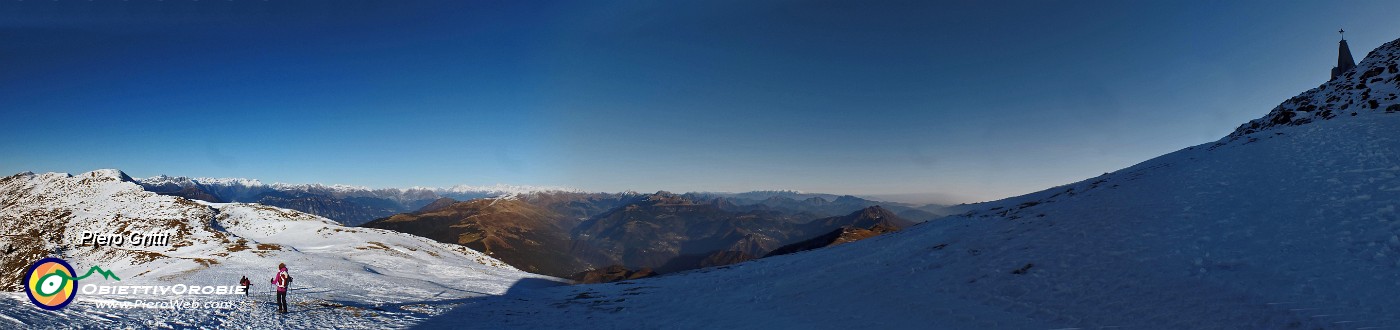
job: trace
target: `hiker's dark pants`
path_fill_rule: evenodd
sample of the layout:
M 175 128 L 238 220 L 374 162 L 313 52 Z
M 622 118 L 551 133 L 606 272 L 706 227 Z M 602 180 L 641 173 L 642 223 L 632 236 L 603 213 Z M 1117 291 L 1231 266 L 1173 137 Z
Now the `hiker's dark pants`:
M 282 291 L 278 291 L 276 295 L 279 311 L 283 312 L 287 312 L 286 301 L 286 292 Z
M 245 297 L 249 295 L 249 291 L 250 289 L 249 287 L 245 285 L 243 289 L 244 289 Z

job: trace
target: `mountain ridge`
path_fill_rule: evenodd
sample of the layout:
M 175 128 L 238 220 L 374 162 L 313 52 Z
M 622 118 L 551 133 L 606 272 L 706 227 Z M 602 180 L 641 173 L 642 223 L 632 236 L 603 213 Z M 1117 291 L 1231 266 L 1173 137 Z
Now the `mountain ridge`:
M 142 179 L 131 179 L 150 191 L 162 194 L 212 202 L 247 202 L 288 208 L 323 216 L 351 226 L 396 214 L 414 212 L 441 198 L 450 198 L 463 201 L 472 199 L 516 196 L 529 200 L 557 198 L 569 199 L 568 195 L 582 196 L 586 199 L 623 201 L 633 197 L 650 195 L 627 191 L 619 193 L 587 192 L 571 188 L 510 185 L 480 186 L 459 185 L 447 188 L 371 188 L 347 185 L 265 183 L 255 179 L 231 178 L 197 178 L 161 175 Z M 808 208 L 808 211 L 827 216 L 843 214 L 856 206 L 862 207 L 872 205 L 876 202 L 847 195 L 810 194 L 787 191 L 772 192 L 726 193 L 686 193 L 678 195 L 721 203 L 721 199 L 743 201 L 742 206 L 756 209 L 761 204 L 782 209 Z M 941 208 L 933 205 L 916 206 L 897 203 L 877 202 L 894 207 L 924 220 L 940 212 Z M 789 198 L 785 196 L 807 196 L 806 203 L 816 205 L 804 205 L 795 201 L 783 204 L 772 204 L 772 198 Z M 603 210 L 554 210 L 577 217 L 586 217 Z M 743 196 L 768 196 L 769 202 Z
M 1224 139 L 1232 140 L 1281 126 L 1294 126 L 1341 117 L 1349 117 L 1400 112 L 1400 105 L 1396 105 L 1400 92 L 1400 38 L 1386 43 L 1369 52 L 1357 65 L 1337 78 L 1290 98 L 1269 111 L 1265 116 L 1242 124 Z
M 414 292 L 447 286 L 484 290 L 503 289 L 514 279 L 540 276 L 524 273 L 495 259 L 462 246 L 438 243 L 424 238 L 386 230 L 346 227 L 329 219 L 297 211 L 256 204 L 203 202 L 149 192 L 118 170 L 97 170 L 76 175 L 61 173 L 22 173 L 0 178 L 0 226 L 25 235 L 7 235 L 0 238 L 7 251 L 0 259 L 3 290 L 14 291 L 25 266 L 43 256 L 57 256 L 77 265 L 100 265 L 121 275 L 123 284 L 186 283 L 192 285 L 211 285 L 237 278 L 236 274 L 266 273 L 282 261 L 299 270 L 299 282 L 345 289 L 339 296 L 374 302 L 401 296 L 377 294 L 388 289 L 387 282 L 402 281 L 400 292 Z M 77 239 L 83 233 L 169 233 L 169 245 L 105 247 L 85 246 Z M 406 273 L 401 267 L 423 263 L 442 265 L 441 274 Z M 370 283 L 376 286 L 354 288 Z

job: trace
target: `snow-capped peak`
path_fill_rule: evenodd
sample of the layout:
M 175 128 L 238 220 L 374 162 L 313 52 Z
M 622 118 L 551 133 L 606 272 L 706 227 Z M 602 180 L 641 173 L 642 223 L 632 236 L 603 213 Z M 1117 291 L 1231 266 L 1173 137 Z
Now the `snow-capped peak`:
M 227 186 L 262 187 L 267 185 L 256 179 L 232 178 L 204 178 L 206 177 L 195 178 L 180 176 L 159 175 L 147 178 L 139 179 L 136 181 L 144 185 L 158 185 L 171 184 L 183 187 L 192 186 L 198 184 L 207 184 Z
M 114 169 L 100 169 L 81 174 L 80 177 L 85 178 L 91 178 L 104 180 L 136 182 L 136 181 L 120 170 Z
M 1400 38 L 1382 45 L 1369 53 L 1355 68 L 1332 80 L 1283 102 L 1263 117 L 1243 124 L 1226 138 L 1231 139 L 1280 126 L 1301 125 L 1316 121 L 1391 113 L 1400 113 L 1400 74 Z

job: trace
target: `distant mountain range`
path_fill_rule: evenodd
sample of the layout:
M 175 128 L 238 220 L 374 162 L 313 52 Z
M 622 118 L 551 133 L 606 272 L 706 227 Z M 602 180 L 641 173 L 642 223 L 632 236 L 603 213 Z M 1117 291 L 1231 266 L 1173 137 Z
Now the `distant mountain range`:
M 531 195 L 533 200 L 582 196 L 612 200 L 617 203 L 620 198 L 644 195 L 636 192 L 608 193 L 588 193 L 568 188 L 512 185 L 474 186 L 460 185 L 449 187 L 372 188 L 344 185 L 265 183 L 255 179 L 233 178 L 197 178 L 163 175 L 142 179 L 131 179 L 149 191 L 164 195 L 214 202 L 230 202 L 253 203 L 288 208 L 329 218 L 347 225 L 359 225 L 369 221 L 401 213 L 414 212 L 444 197 L 458 201 L 514 195 Z M 920 205 L 876 201 L 847 195 L 808 193 L 793 191 L 753 191 L 741 193 L 720 193 L 706 192 L 686 193 L 687 198 L 707 200 L 725 198 L 736 204 L 758 208 L 766 207 L 793 213 L 807 212 L 817 216 L 828 216 L 844 214 L 856 209 L 876 205 L 893 206 L 901 217 L 923 221 L 941 216 L 945 206 L 932 204 Z M 581 200 L 570 204 L 546 203 L 554 206 L 560 215 L 578 218 L 587 218 L 607 210 L 608 203 L 593 203 Z
M 196 178 L 161 176 L 133 180 L 149 191 L 161 194 L 211 202 L 231 202 L 254 203 L 287 208 L 323 216 L 351 226 L 395 214 L 414 211 L 442 198 L 462 200 L 545 191 L 573 191 L 566 188 L 505 185 L 485 186 L 471 186 L 461 185 L 445 188 L 414 187 L 403 189 L 392 188 L 380 189 L 342 185 L 263 183 L 259 180 L 235 178 Z
M 774 250 L 844 228 L 870 228 L 882 225 L 882 233 L 913 225 L 916 221 L 906 220 L 894 211 L 935 214 L 905 205 L 880 206 L 880 202 L 849 196 L 809 196 L 761 193 L 735 194 L 696 193 L 678 194 L 663 191 L 651 194 L 619 193 L 544 192 L 442 204 L 369 222 L 362 226 L 394 230 L 426 237 L 442 242 L 460 244 L 485 253 L 521 269 L 548 275 L 583 279 L 590 276 L 606 278 L 619 276 L 580 273 L 592 270 L 619 273 L 634 269 L 666 273 L 735 263 L 763 257 Z
M 757 191 L 738 193 L 697 192 L 678 194 L 663 191 L 650 194 L 633 192 L 599 193 L 562 188 L 502 185 L 437 188 L 376 189 L 343 185 L 265 183 L 250 179 L 197 178 L 162 176 L 131 180 L 150 192 L 210 202 L 254 203 L 291 209 L 325 217 L 347 225 L 389 229 L 475 249 L 528 272 L 565 277 L 612 266 L 665 273 L 735 263 L 760 258 L 784 246 L 822 237 L 835 231 L 861 229 L 866 233 L 885 232 L 944 215 L 945 206 L 881 202 L 852 196 L 791 191 Z M 869 216 L 896 220 L 873 232 Z

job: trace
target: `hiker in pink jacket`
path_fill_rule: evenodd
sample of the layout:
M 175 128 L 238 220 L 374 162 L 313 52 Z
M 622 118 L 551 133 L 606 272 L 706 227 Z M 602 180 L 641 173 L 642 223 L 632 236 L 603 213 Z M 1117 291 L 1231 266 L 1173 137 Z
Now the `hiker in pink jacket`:
M 288 273 L 288 269 L 284 263 L 279 263 L 277 273 L 271 281 L 276 288 L 276 297 L 279 313 L 287 313 L 287 307 L 286 298 L 287 288 L 292 280 L 291 276 Z

